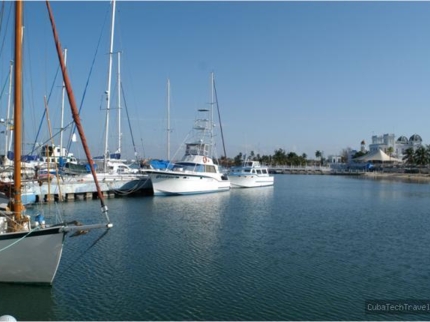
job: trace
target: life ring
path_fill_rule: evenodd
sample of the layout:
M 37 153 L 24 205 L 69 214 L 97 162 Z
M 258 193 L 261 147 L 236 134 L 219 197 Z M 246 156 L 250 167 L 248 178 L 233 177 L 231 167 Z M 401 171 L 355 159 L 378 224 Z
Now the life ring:
M 206 163 L 207 163 L 208 160 L 206 156 L 203 157 L 203 162 Z

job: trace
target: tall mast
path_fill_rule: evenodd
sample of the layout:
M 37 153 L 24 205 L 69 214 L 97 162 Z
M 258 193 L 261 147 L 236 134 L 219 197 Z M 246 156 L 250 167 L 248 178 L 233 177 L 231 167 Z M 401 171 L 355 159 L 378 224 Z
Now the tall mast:
M 59 60 L 68 97 L 73 119 L 76 125 L 88 163 L 90 164 L 90 167 L 100 202 L 102 211 L 105 215 L 108 222 L 110 222 L 108 215 L 108 209 L 104 202 L 104 198 L 98 181 L 93 162 L 86 139 L 79 115 L 79 113 L 74 95 L 72 90 L 70 81 L 66 67 L 64 63 L 63 58 L 61 46 L 56 29 L 52 12 L 50 5 L 48 1 L 46 1 L 47 8 L 48 10 L 55 42 L 57 53 Z M 22 1 L 16 1 L 17 3 Z
M 13 61 L 10 62 L 9 81 L 9 91 L 7 109 L 6 121 L 5 142 L 5 158 L 7 155 L 7 153 L 10 149 L 9 140 L 11 143 L 11 134 L 9 134 L 12 130 L 12 125 L 10 113 L 11 104 L 12 92 L 13 67 L 14 63 Z
M 106 111 L 105 134 L 105 139 L 104 160 L 104 172 L 108 171 L 107 170 L 107 166 L 108 150 L 108 134 L 109 124 L 110 102 L 110 97 L 112 70 L 112 61 L 113 49 L 114 33 L 115 17 L 115 13 L 116 1 L 114 0 L 112 2 L 112 12 L 111 35 L 110 39 L 109 60 L 108 75 L 107 92 L 106 90 L 107 98 L 106 97 L 107 104 Z
M 15 68 L 14 89 L 15 87 L 14 98 L 14 189 L 14 199 L 13 210 L 15 213 L 15 217 L 18 222 L 21 218 L 21 213 L 24 209 L 21 198 L 21 160 L 22 150 L 21 152 L 22 144 L 22 64 L 22 51 L 23 29 L 22 23 L 23 21 L 22 15 L 23 11 L 23 1 L 15 1 L 15 55 L 14 53 Z
M 117 73 L 118 80 L 117 78 L 118 84 L 118 89 L 117 87 L 118 95 L 117 93 L 118 99 L 118 149 L 118 153 L 121 153 L 121 143 L 122 139 L 121 124 L 121 81 L 120 66 L 121 54 L 122 53 L 118 52 L 118 62 Z
M 64 112 L 65 92 L 65 84 L 63 80 L 62 89 L 62 95 L 61 112 L 60 139 L 60 157 L 63 157 L 62 152 L 63 154 L 63 144 L 64 118 Z M 67 65 L 67 49 L 68 48 L 64 49 L 64 64 Z
M 213 157 L 214 141 L 213 130 L 214 124 L 213 120 L 214 120 L 213 114 L 214 96 L 214 74 L 212 71 L 211 76 L 211 102 L 210 107 L 211 105 L 210 124 L 210 137 L 211 137 L 210 141 L 211 145 L 210 155 L 211 159 Z
M 170 79 L 168 79 L 167 82 L 167 160 L 170 160 L 170 131 L 171 133 L 170 124 Z

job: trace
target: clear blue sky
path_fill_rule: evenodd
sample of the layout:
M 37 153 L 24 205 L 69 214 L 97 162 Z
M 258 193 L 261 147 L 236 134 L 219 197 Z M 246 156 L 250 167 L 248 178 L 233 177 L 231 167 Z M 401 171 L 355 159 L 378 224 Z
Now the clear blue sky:
M 121 73 L 134 136 L 140 157 L 166 158 L 166 80 L 171 79 L 171 122 L 173 130 L 171 143 L 173 155 L 190 130 L 197 109 L 206 106 L 210 99 L 210 73 L 214 71 L 228 157 L 233 157 L 240 152 L 249 153 L 271 154 L 278 148 L 314 157 L 316 150 L 324 151 L 325 156 L 338 153 L 345 147 L 358 148 L 362 139 L 369 143 L 372 135 L 388 133 L 410 136 L 419 133 L 427 145 L 430 141 L 430 2 L 166 2 L 118 1 L 114 51 L 122 51 Z M 105 117 L 103 93 L 106 89 L 110 24 L 110 3 L 106 1 L 56 2 L 51 3 L 63 47 L 68 49 L 68 66 L 77 101 L 81 101 L 99 39 L 100 45 L 82 112 L 83 123 L 94 155 L 103 153 L 103 130 Z M 26 110 L 31 116 L 26 124 L 26 139 L 31 142 L 43 111 L 43 95 L 49 95 L 58 63 L 44 2 L 27 2 L 25 6 L 26 74 Z M 57 80 L 49 105 L 53 127 L 59 128 L 60 84 Z M 0 84 L 5 82 L 11 53 L 10 42 L 6 41 L 1 55 Z M 129 131 L 124 117 L 124 154 L 132 156 L 132 149 Z M 3 95 L 0 114 L 5 115 L 5 100 Z M 7 31 L 2 24 L 1 37 L 10 32 L 12 23 Z M 111 136 L 111 150 L 115 150 L 116 138 Z M 6 2 L 5 23 L 11 2 Z M 218 149 L 221 156 L 221 144 L 218 140 Z M 117 84 L 114 79 L 112 92 Z

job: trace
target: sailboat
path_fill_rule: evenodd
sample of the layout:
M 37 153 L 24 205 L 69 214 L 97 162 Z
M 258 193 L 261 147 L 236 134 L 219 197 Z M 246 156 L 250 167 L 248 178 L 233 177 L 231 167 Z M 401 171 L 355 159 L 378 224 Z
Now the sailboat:
M 212 91 L 212 99 L 211 108 L 202 108 L 198 110 L 198 114 L 193 126 L 194 134 L 193 138 L 185 145 L 185 153 L 182 159 L 164 170 L 152 169 L 145 169 L 151 178 L 154 196 L 182 195 L 211 193 L 216 192 L 229 191 L 230 187 L 230 182 L 227 176 L 221 172 L 218 165 L 214 163 L 212 157 L 214 144 L 213 143 L 213 119 L 212 114 L 214 81 L 212 73 L 211 77 Z
M 14 112 L 14 196 L 10 211 L 0 211 L 0 282 L 17 283 L 29 283 L 52 284 L 60 262 L 65 236 L 71 231 L 86 231 L 98 228 L 108 229 L 112 227 L 108 215 L 108 209 L 104 202 L 102 194 L 98 184 L 94 167 L 91 167 L 101 204 L 101 209 L 106 218 L 106 223 L 83 225 L 76 222 L 51 224 L 45 223 L 43 216 L 39 215 L 33 218 L 27 215 L 21 199 L 22 110 L 22 64 L 23 1 L 15 1 L 15 8 L 15 87 L 14 97 L 15 103 Z M 65 65 L 50 5 L 47 0 L 47 6 L 51 22 L 58 55 L 73 116 L 88 160 L 92 160 L 86 141 Z

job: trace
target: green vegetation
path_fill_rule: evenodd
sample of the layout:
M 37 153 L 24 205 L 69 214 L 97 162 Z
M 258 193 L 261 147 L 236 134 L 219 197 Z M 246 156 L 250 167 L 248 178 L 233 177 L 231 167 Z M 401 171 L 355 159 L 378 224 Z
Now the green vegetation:
M 255 161 L 259 161 L 261 164 L 268 165 L 291 165 L 295 166 L 304 165 L 308 164 L 307 155 L 304 153 L 300 156 L 293 152 L 288 153 L 284 150 L 280 148 L 280 149 L 275 150 L 273 155 L 265 155 L 255 154 L 253 150 L 249 155 L 240 153 L 232 159 L 228 158 L 222 158 L 220 161 L 221 164 L 229 166 L 239 166 L 243 163 L 244 159 Z
M 421 166 L 430 164 L 430 145 L 425 145 L 427 146 L 421 146 L 414 151 L 414 149 L 413 148 L 409 148 L 405 151 L 405 155 L 402 160 L 405 160 L 407 164 L 413 165 L 417 165 Z

